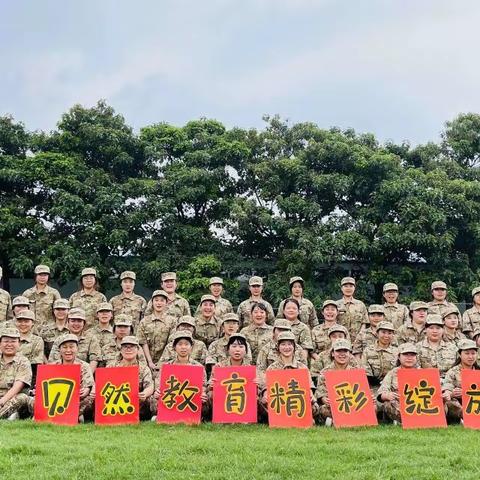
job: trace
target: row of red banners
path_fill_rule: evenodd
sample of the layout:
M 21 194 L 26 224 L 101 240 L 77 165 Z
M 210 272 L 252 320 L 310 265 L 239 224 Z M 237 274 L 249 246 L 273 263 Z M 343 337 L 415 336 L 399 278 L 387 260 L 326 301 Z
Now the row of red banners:
M 36 395 L 34 417 L 35 421 L 65 424 L 77 424 L 80 402 L 80 365 L 41 365 L 37 372 Z M 438 369 L 398 369 L 398 387 L 401 415 L 403 428 L 447 427 Z M 310 381 L 307 369 L 267 370 L 266 380 L 269 426 L 274 427 L 309 427 L 313 426 Z M 172 424 L 177 423 L 198 424 L 201 420 L 202 406 L 203 366 L 163 365 L 161 374 L 157 416 L 157 422 Z M 139 392 L 138 367 L 97 368 L 95 375 L 95 424 L 126 424 L 139 422 Z M 254 366 L 218 367 L 214 369 L 213 402 L 213 423 L 257 423 L 257 386 L 255 382 L 256 370 Z M 335 427 L 377 425 L 374 401 L 364 369 L 330 371 L 325 372 L 326 385 Z M 480 370 L 462 370 L 462 402 L 464 426 L 471 428 L 480 428 Z

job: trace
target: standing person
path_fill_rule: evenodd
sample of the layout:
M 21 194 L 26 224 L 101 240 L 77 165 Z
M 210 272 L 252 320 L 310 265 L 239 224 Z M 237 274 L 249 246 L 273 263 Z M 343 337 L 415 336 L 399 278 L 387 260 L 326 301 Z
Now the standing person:
M 431 288 L 432 300 L 428 304 L 429 308 L 428 313 L 431 314 L 437 314 L 441 316 L 446 309 L 452 307 L 456 306 L 452 303 L 448 302 L 447 299 L 448 292 L 446 283 L 442 281 L 435 281 L 431 283 Z
M 394 283 L 386 283 L 383 287 L 383 297 L 385 301 L 383 305 L 385 313 L 385 319 L 393 324 L 396 330 L 397 329 L 409 320 L 409 310 L 407 306 L 398 303 L 399 291 L 398 286 Z
M 200 303 L 200 313 L 195 317 L 196 323 L 195 338 L 204 342 L 207 347 L 208 348 L 212 342 L 218 339 L 221 326 L 221 321 L 215 315 L 215 297 L 211 295 L 202 295 Z
M 114 338 L 113 329 L 113 307 L 109 302 L 105 302 L 98 305 L 96 311 L 96 324 L 90 330 L 91 334 L 95 336 L 101 349 Z
M 457 347 L 460 341 L 467 337 L 461 332 L 460 325 L 460 312 L 456 306 L 445 309 L 443 315 L 444 329 L 443 340 L 446 342 L 453 342 Z
M 53 305 L 53 313 L 54 323 L 45 325 L 40 329 L 39 334 L 44 342 L 44 347 L 45 357 L 48 358 L 54 342 L 58 337 L 67 333 L 68 333 L 67 319 L 70 306 L 68 299 L 57 299 Z
M 113 308 L 113 312 L 114 316 L 121 314 L 126 314 L 132 316 L 134 330 L 136 331 L 138 324 L 142 318 L 147 304 L 145 299 L 141 296 L 136 294 L 134 291 L 136 279 L 136 273 L 132 271 L 125 271 L 120 274 L 120 278 L 122 293 L 111 298 L 110 302 Z
M 35 267 L 34 276 L 35 285 L 25 291 L 22 295 L 30 300 L 30 308 L 34 313 L 38 329 L 45 325 L 53 323 L 53 305 L 55 301 L 61 298 L 60 293 L 55 289 L 49 286 L 48 284 L 51 274 L 50 268 L 45 265 L 39 265 Z
M 251 323 L 251 317 L 252 305 L 255 303 L 264 303 L 268 311 L 267 320 L 267 324 L 273 324 L 275 316 L 271 304 L 262 298 L 263 286 L 263 279 L 258 276 L 252 276 L 249 280 L 249 284 L 250 298 L 240 303 L 237 313 L 240 320 L 240 328 L 243 328 L 247 326 Z
M 171 316 L 175 318 L 175 320 L 185 315 L 191 315 L 189 303 L 185 298 L 176 293 L 177 287 L 178 287 L 177 276 L 175 272 L 166 272 L 161 274 L 161 289 L 167 293 L 167 313 Z M 152 310 L 152 303 L 150 299 L 147 305 L 145 315 L 151 314 Z
M 262 347 L 269 342 L 272 336 L 273 327 L 266 323 L 268 312 L 266 306 L 262 303 L 256 303 L 258 304 L 253 304 L 251 314 L 252 323 L 248 326 L 242 329 L 240 333 L 245 336 L 251 349 L 252 363 L 255 364 L 257 360 L 257 357 Z
M 397 331 L 397 340 L 399 345 L 403 343 L 413 343 L 415 344 L 422 340 L 425 336 L 425 323 L 428 312 L 428 304 L 420 301 L 415 301 L 410 303 L 409 307 L 410 319 L 405 322 Z
M 86 317 L 85 330 L 90 329 L 95 323 L 95 316 L 97 305 L 107 301 L 106 296 L 98 291 L 99 286 L 97 276 L 97 271 L 93 268 L 84 268 L 81 273 L 80 285 L 80 289 L 71 295 L 69 299 L 71 308 L 77 307 L 82 308 L 85 312 Z
M 351 277 L 344 277 L 341 281 L 341 290 L 343 295 L 342 299 L 337 301 L 339 312 L 338 322 L 346 327 L 351 337 L 352 341 L 354 341 L 363 324 L 368 324 L 368 319 L 367 308 L 363 302 L 354 298 L 356 283 L 355 279 Z
M 215 316 L 221 320 L 222 320 L 224 315 L 229 313 L 233 313 L 233 307 L 230 301 L 222 297 L 223 289 L 224 291 L 224 283 L 222 278 L 218 277 L 212 277 L 209 281 L 209 289 L 211 294 L 215 299 Z M 200 311 L 200 304 L 196 311 L 196 316 Z
M 466 310 L 463 315 L 461 328 L 463 333 L 465 333 L 468 337 L 472 338 L 473 333 L 476 329 L 480 328 L 480 287 L 475 287 L 472 291 L 472 300 L 473 304 L 471 308 Z
M 4 289 L 0 288 L 0 327 L 4 321 L 5 322 L 13 319 L 12 307 L 10 294 Z M 0 281 L 3 276 L 3 270 L 0 266 Z
M 32 385 L 32 372 L 30 363 L 23 355 L 19 354 L 20 342 L 20 334 L 16 328 L 4 328 L 0 330 L 0 418 L 17 419 L 21 411 L 28 409 L 30 403 L 29 397 L 23 392 Z
M 373 304 L 368 307 L 368 325 L 364 324 L 358 334 L 353 345 L 353 353 L 357 359 L 361 358 L 363 352 L 367 347 L 375 344 L 378 338 L 377 333 L 377 327 L 379 323 L 385 320 L 384 307 L 381 305 Z
M 297 343 L 304 349 L 304 360 L 308 361 L 308 355 L 313 349 L 313 344 L 310 330 L 308 326 L 300 321 L 298 317 L 299 313 L 299 303 L 294 299 L 291 298 L 284 301 L 284 312 L 285 318 L 289 321 Z
M 305 283 L 302 277 L 298 276 L 290 277 L 289 286 L 291 294 L 291 298 L 294 298 L 299 303 L 300 307 L 299 319 L 312 329 L 319 325 L 317 314 L 314 306 L 312 302 L 303 296 L 304 293 Z M 278 307 L 277 318 L 283 318 L 284 316 L 283 311 L 285 300 L 283 300 Z
M 43 364 L 45 359 L 44 352 L 44 342 L 40 336 L 33 334 L 33 330 L 35 319 L 34 313 L 30 310 L 27 310 L 19 313 L 16 319 L 16 327 L 20 334 L 20 346 L 19 353 L 25 356 L 31 364 L 32 370 L 32 382 L 33 386 L 35 383 L 37 368 L 39 364 Z

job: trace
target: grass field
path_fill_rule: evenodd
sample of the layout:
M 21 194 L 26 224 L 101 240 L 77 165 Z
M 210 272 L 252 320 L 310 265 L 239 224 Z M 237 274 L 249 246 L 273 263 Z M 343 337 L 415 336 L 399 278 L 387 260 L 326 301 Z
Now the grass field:
M 161 426 L 151 423 L 121 427 L 97 427 L 89 424 L 69 427 L 36 424 L 30 421 L 12 422 L 1 421 L 0 426 L 0 479 L 123 479 L 129 478 L 150 479 L 177 479 L 194 478 L 227 479 L 329 478 L 338 479 L 443 479 L 447 478 L 468 479 L 478 478 L 480 471 L 480 432 L 457 427 L 435 430 L 418 430 L 402 431 L 399 426 L 383 426 L 375 428 L 336 430 L 332 428 L 318 427 L 307 430 L 270 430 L 267 426 L 253 425 L 242 426 L 205 424 L 197 427 L 175 426 Z

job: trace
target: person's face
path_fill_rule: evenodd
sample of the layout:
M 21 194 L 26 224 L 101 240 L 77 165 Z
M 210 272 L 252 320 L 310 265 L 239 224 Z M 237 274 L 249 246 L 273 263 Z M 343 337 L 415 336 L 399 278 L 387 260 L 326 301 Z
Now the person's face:
M 459 319 L 457 315 L 458 314 L 453 313 L 448 315 L 444 318 L 444 321 L 445 327 L 449 328 L 454 329 L 458 328 L 459 324 Z
M 377 331 L 378 337 L 380 342 L 385 345 L 387 344 L 390 345 L 394 336 L 394 332 L 390 330 L 382 329 L 381 329 Z
M 127 294 L 129 294 L 133 292 L 135 286 L 135 282 L 134 280 L 129 278 L 126 278 L 121 281 L 121 287 L 123 292 Z
M 439 325 L 428 325 L 426 329 L 426 336 L 428 340 L 434 341 L 438 341 L 442 338 L 443 332 L 443 328 Z
M 69 309 L 57 308 L 53 310 L 55 318 L 58 320 L 63 321 L 67 318 L 68 310 Z
M 229 336 L 239 331 L 239 323 L 235 321 L 232 321 L 228 320 L 223 323 L 223 327 L 224 333 L 228 336 Z
M 291 290 L 292 296 L 297 297 L 301 297 L 303 294 L 303 287 L 301 283 L 302 282 L 294 282 L 291 287 Z
M 231 358 L 236 361 L 242 361 L 246 354 L 246 349 L 245 345 L 242 344 L 236 340 L 229 346 L 228 352 Z
M 121 346 L 121 354 L 123 359 L 129 361 L 130 361 L 134 360 L 137 356 L 138 352 L 138 348 L 136 345 L 132 344 L 125 344 Z
M 369 321 L 371 325 L 371 326 L 376 327 L 380 321 L 384 320 L 384 315 L 379 313 L 372 313 L 368 314 Z
M 252 312 L 252 319 L 254 324 L 257 325 L 263 325 L 266 321 L 267 314 L 266 311 L 261 308 L 255 306 Z
M 186 324 L 182 323 L 178 325 L 176 329 L 178 331 L 188 331 L 193 334 L 195 329 L 195 327 L 189 324 Z
M 189 356 L 192 350 L 192 346 L 190 342 L 186 339 L 181 339 L 176 343 L 175 347 L 175 351 L 179 357 L 184 358 Z
M 152 300 L 152 304 L 154 311 L 159 312 L 163 311 L 167 304 L 167 299 L 160 295 L 159 296 L 155 296 Z
M 406 352 L 408 353 L 401 353 L 399 356 L 400 365 L 405 368 L 414 368 L 417 362 L 417 356 L 416 354 L 411 352 Z
M 215 284 L 211 284 L 209 289 L 210 289 L 211 294 L 216 297 L 220 297 L 223 291 L 223 287 L 222 284 L 214 283 Z
M 410 313 L 412 313 L 412 321 L 415 323 L 420 324 L 424 324 L 426 320 L 428 310 L 421 308 L 423 309 L 414 310 Z
M 251 285 L 249 288 L 251 295 L 255 297 L 261 296 L 263 288 L 262 285 Z
M 76 342 L 68 341 L 69 342 L 65 342 L 61 345 L 60 346 L 59 350 L 63 361 L 70 362 L 74 360 L 76 355 L 78 351 L 78 346 Z
M 41 274 L 37 274 L 35 280 L 37 284 L 41 285 L 45 285 L 48 283 L 49 279 L 49 274 L 45 273 L 39 273 Z
M 350 351 L 346 349 L 340 349 L 338 350 L 334 350 L 333 353 L 333 357 L 337 364 L 342 365 L 346 365 L 349 363 L 351 355 Z
M 328 322 L 335 322 L 338 316 L 338 308 L 333 305 L 328 305 L 323 308 L 323 315 L 324 319 Z
M 294 344 L 295 343 L 290 340 L 284 340 L 279 343 L 278 348 L 280 354 L 286 357 L 292 357 L 294 353 Z
M 480 293 L 477 293 L 473 298 L 473 302 L 476 306 L 480 306 Z
M 3 336 L 0 340 L 0 349 L 2 353 L 3 354 L 7 356 L 13 356 L 18 352 L 20 343 L 18 338 L 15 338 Z
M 479 348 L 480 346 L 480 335 L 477 335 L 474 339 L 474 340 Z
M 460 357 L 462 364 L 463 364 L 471 368 L 476 362 L 477 360 L 478 354 L 476 349 L 469 349 L 467 350 L 462 350 L 460 353 Z
M 87 289 L 91 289 L 95 286 L 96 278 L 94 275 L 86 275 L 82 277 L 82 283 L 83 287 Z
M 290 321 L 297 319 L 299 311 L 297 305 L 296 306 L 293 302 L 289 302 L 285 304 L 284 311 L 285 318 Z
M 162 286 L 163 290 L 169 294 L 173 294 L 175 292 L 176 288 L 176 280 L 170 279 L 169 280 L 165 280 L 162 282 Z
M 67 326 L 70 332 L 77 335 L 81 333 L 84 327 L 85 321 L 81 319 L 75 318 L 70 318 L 69 317 Z
M 432 290 L 432 293 L 434 300 L 439 301 L 444 301 L 446 298 L 447 294 L 447 290 L 442 288 L 436 288 Z
M 201 310 L 203 315 L 208 318 L 210 317 L 214 314 L 215 308 L 215 303 L 209 300 L 206 300 L 202 302 L 201 306 Z
M 96 313 L 100 324 L 105 325 L 106 325 L 109 323 L 113 316 L 113 312 L 108 310 L 102 310 Z
M 19 314 L 19 313 L 24 311 L 29 310 L 29 307 L 25 305 L 20 305 L 13 307 L 13 312 L 15 316 Z
M 132 329 L 128 326 L 120 325 L 116 326 L 115 327 L 115 334 L 118 339 L 122 339 L 126 336 L 130 334 L 131 330 Z
M 346 336 L 343 332 L 337 331 L 339 332 L 332 332 L 329 337 L 331 342 L 333 343 L 335 340 L 340 339 L 345 339 L 346 337 Z
M 384 298 L 387 303 L 392 304 L 396 303 L 397 300 L 399 295 L 398 292 L 398 291 L 393 290 L 389 290 L 383 293 Z
M 355 290 L 355 286 L 352 284 L 344 284 L 341 288 L 342 294 L 346 297 L 352 297 L 354 294 Z
M 16 326 L 20 333 L 22 334 L 26 334 L 30 332 L 32 330 L 33 326 L 33 321 L 29 319 L 25 319 L 24 318 L 20 319 L 16 319 Z

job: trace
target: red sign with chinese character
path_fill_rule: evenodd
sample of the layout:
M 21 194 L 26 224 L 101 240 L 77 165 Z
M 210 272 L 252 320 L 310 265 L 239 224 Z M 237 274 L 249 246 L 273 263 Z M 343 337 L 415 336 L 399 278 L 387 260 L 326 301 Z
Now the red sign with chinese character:
M 435 368 L 421 369 L 406 369 L 400 368 L 398 371 L 398 387 L 400 399 L 400 410 L 403 429 L 415 428 L 446 427 L 446 420 L 441 391 L 439 371 Z
M 128 367 L 98 368 L 95 372 L 95 424 L 134 424 L 139 422 L 139 370 L 138 366 L 130 366 Z
M 256 372 L 256 366 L 244 366 L 232 367 L 214 367 L 212 374 L 213 381 L 213 423 L 257 423 L 257 385 L 255 384 Z
M 160 396 L 158 400 L 157 421 L 159 423 L 175 424 L 176 423 L 199 424 L 201 420 L 202 404 L 201 398 L 203 387 L 203 379 L 204 371 L 203 367 L 194 365 L 182 365 L 164 364 L 161 369 L 160 380 Z
M 34 420 L 40 422 L 47 422 L 66 425 L 73 425 L 78 424 L 80 397 L 81 367 L 79 364 L 67 365 L 39 365 L 37 371 L 36 385 L 35 389 Z
M 350 370 L 332 370 L 324 372 L 327 390 L 334 423 L 335 427 L 349 427 L 356 426 L 377 425 L 377 418 L 372 393 L 369 387 L 367 377 L 364 369 L 354 369 Z
M 266 377 L 269 427 L 294 427 L 301 428 L 312 427 L 313 423 L 311 403 L 311 388 L 309 371 L 306 369 L 287 369 L 283 370 L 266 370 Z
M 466 428 L 480 429 L 480 370 L 462 369 L 461 372 L 462 398 L 463 421 Z

